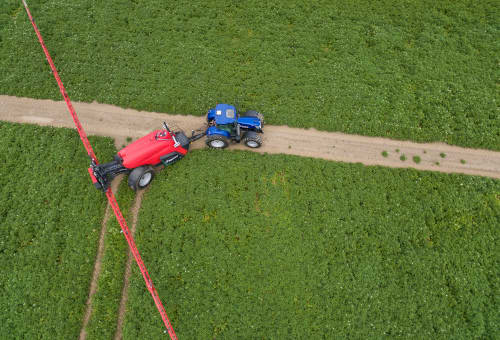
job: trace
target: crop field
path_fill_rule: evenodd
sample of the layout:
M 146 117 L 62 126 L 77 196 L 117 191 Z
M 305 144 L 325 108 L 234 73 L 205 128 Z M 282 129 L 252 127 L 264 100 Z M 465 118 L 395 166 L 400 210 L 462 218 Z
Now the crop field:
M 90 282 L 105 205 L 105 197 L 91 186 L 86 168 L 89 162 L 76 132 L 70 130 L 0 122 L 0 333 L 3 339 L 76 339 L 79 334 Z M 111 138 L 91 138 L 91 142 L 95 148 L 97 155 L 103 158 L 111 158 L 115 150 Z
M 498 338 L 500 321 L 498 292 L 500 288 L 500 256 L 497 250 L 500 231 L 500 181 L 486 178 L 337 163 L 292 156 L 202 150 L 193 152 L 181 162 L 160 173 L 143 200 L 135 239 L 180 339 L 286 339 L 347 338 L 360 339 L 403 336 L 409 338 L 447 339 Z M 163 332 L 161 320 L 144 286 L 138 268 L 133 268 L 123 339 L 160 338 Z
M 500 119 L 498 113 L 498 57 L 500 50 L 497 2 L 492 0 L 395 1 L 301 0 L 277 1 L 252 0 L 246 1 L 116 1 L 92 1 L 30 0 L 30 6 L 72 99 L 80 101 L 97 101 L 142 110 L 201 115 L 216 102 L 236 103 L 241 109 L 257 109 L 264 113 L 268 123 L 418 141 L 440 141 L 463 146 L 500 150 Z M 6 0 L 0 3 L 0 93 L 19 96 L 59 99 L 43 55 L 20 1 Z
M 436 339 L 500 338 L 500 253 L 500 181 L 487 178 L 338 163 L 315 159 L 237 151 L 195 150 L 181 162 L 162 171 L 143 197 L 136 237 L 136 243 L 180 339 L 327 338 L 355 338 L 408 337 Z M 267 123 L 417 141 L 436 141 L 500 151 L 500 117 L 498 113 L 498 56 L 500 52 L 498 6 L 493 0 L 475 1 L 346 0 L 144 1 L 27 0 L 72 100 L 105 103 L 149 111 L 201 115 L 214 103 L 231 102 L 242 110 L 255 109 L 264 113 Z M 91 186 L 87 170 L 89 162 L 76 131 L 0 122 L 0 334 L 13 339 L 75 339 L 80 334 L 105 206 L 105 196 Z M 0 94 L 37 98 L 62 99 L 20 0 L 5 0 L 0 3 Z M 110 339 L 115 335 L 125 273 L 127 245 L 114 216 L 108 222 L 101 270 L 86 332 L 89 339 Z M 133 262 L 123 332 L 123 339 L 159 338 L 167 335 L 138 269 Z M 117 197 L 129 224 L 135 195 L 123 181 Z M 90 138 L 100 160 L 110 160 L 115 150 L 111 138 Z M 401 161 L 420 163 L 420 156 L 400 154 Z

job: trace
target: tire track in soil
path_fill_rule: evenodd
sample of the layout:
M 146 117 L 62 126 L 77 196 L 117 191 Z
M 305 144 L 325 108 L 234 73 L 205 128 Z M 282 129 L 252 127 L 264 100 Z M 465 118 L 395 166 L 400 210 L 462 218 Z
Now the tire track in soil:
M 262 148 L 252 150 L 242 145 L 233 145 L 230 149 L 245 149 L 261 153 L 286 154 L 326 159 L 327 160 L 402 168 L 411 168 L 449 173 L 457 173 L 484 176 L 500 179 L 500 152 L 480 149 L 471 149 L 439 143 L 417 143 L 377 137 L 370 137 L 333 132 L 318 131 L 314 129 L 302 129 L 283 126 L 271 126 L 265 125 Z M 74 106 L 87 133 L 104 136 L 110 136 L 115 139 L 115 145 L 120 149 L 126 142 L 127 138 L 136 139 L 160 127 L 164 119 L 171 125 L 188 131 L 199 128 L 205 124 L 205 118 L 185 115 L 173 115 L 125 109 L 106 104 L 75 102 Z M 74 124 L 63 101 L 39 100 L 0 95 L 0 120 L 53 126 L 74 128 Z M 193 143 L 192 149 L 206 147 L 201 140 Z M 383 151 L 387 151 L 387 157 L 382 156 Z M 418 163 L 412 159 L 419 156 Z M 405 154 L 406 162 L 400 159 Z
M 117 340 L 122 340 L 122 331 L 124 319 L 126 312 L 126 305 L 128 297 L 129 280 L 131 273 L 131 269 L 133 258 L 132 254 L 129 248 L 127 248 L 127 259 L 125 272 L 124 277 L 124 281 L 120 303 L 116 329 L 114 339 Z M 147 189 L 143 190 L 139 190 L 136 195 L 133 205 L 131 209 L 132 219 L 131 231 L 132 237 L 135 235 L 139 211 L 141 206 L 143 196 Z
M 104 253 L 104 242 L 107 229 L 106 227 L 109 219 L 112 216 L 110 203 L 108 201 L 105 212 L 101 225 L 101 230 L 98 243 L 98 246 L 95 263 L 91 281 L 89 290 L 89 294 L 86 303 L 86 311 L 84 315 L 81 331 L 79 336 L 79 340 L 86 340 L 87 335 L 86 328 L 90 319 L 92 312 L 92 307 L 93 297 L 97 289 L 97 285 L 100 273 L 101 272 L 102 260 Z M 113 182 L 111 187 L 114 194 L 116 194 L 120 184 L 123 178 L 123 175 L 119 175 Z

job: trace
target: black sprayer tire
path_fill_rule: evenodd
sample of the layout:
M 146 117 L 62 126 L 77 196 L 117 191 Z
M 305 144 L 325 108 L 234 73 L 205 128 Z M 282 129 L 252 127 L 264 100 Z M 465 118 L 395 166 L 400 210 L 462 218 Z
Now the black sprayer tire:
M 244 113 L 243 116 L 252 117 L 256 117 L 260 119 L 263 128 L 264 124 L 264 118 L 262 114 L 258 112 L 253 110 L 249 110 Z
M 154 169 L 150 166 L 141 166 L 132 170 L 128 178 L 128 185 L 135 191 L 142 189 L 146 187 L 150 184 L 154 177 Z
M 242 139 L 244 143 L 247 147 L 254 148 L 259 148 L 262 144 L 262 140 L 261 135 L 253 131 L 247 131 L 244 135 Z
M 211 136 L 207 136 L 206 143 L 206 145 L 212 148 L 217 149 L 222 149 L 226 148 L 229 144 L 228 140 L 225 136 L 219 135 L 209 135 Z

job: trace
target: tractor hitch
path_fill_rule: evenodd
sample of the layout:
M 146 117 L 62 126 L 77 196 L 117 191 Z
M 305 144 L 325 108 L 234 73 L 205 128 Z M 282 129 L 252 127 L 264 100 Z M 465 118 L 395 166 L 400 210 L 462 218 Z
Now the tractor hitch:
M 126 168 L 121 164 L 121 160 L 115 159 L 114 161 L 102 164 L 98 164 L 92 159 L 88 171 L 90 175 L 95 188 L 104 192 L 107 190 L 114 177 L 121 173 L 130 172 L 130 170 Z
M 191 143 L 199 139 L 200 139 L 206 135 L 206 131 L 200 132 L 202 133 L 195 134 L 195 130 L 192 130 L 191 138 L 190 136 L 188 139 L 190 143 Z

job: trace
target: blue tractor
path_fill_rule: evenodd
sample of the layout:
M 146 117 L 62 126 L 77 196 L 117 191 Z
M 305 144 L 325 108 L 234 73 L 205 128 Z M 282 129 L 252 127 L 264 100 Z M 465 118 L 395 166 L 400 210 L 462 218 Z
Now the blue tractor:
M 251 148 L 259 148 L 262 144 L 262 137 L 264 120 L 263 115 L 256 111 L 247 111 L 240 116 L 234 106 L 226 104 L 217 104 L 216 107 L 209 110 L 207 115 L 208 127 L 206 131 L 206 143 L 209 147 L 221 149 L 226 148 L 230 142 L 242 142 L 247 146 Z

